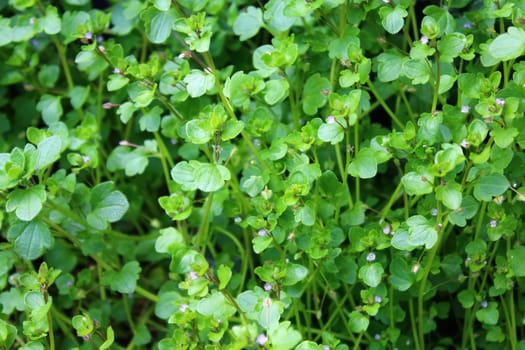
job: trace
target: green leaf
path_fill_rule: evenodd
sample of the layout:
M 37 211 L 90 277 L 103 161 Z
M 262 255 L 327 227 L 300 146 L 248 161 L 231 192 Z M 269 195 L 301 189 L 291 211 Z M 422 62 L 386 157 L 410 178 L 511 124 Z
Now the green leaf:
M 412 286 L 415 281 L 415 274 L 411 270 L 409 266 L 405 260 L 399 257 L 395 257 L 391 262 L 389 267 L 391 275 L 388 278 L 388 282 L 396 289 L 400 291 L 406 291 Z
M 331 85 L 328 79 L 321 77 L 320 73 L 316 73 L 309 77 L 306 82 L 304 86 L 303 93 L 303 111 L 308 115 L 312 115 L 316 114 L 319 108 L 323 107 L 326 103 L 328 94 L 331 89 Z
M 244 128 L 245 125 L 243 121 L 237 120 L 229 120 L 224 124 L 223 129 L 221 135 L 221 140 L 223 141 L 227 141 L 232 139 L 236 137 L 241 133 Z
M 484 66 L 493 65 L 501 61 L 508 61 L 519 57 L 525 52 L 525 29 L 514 27 L 510 26 L 506 33 L 498 35 L 483 51 L 481 58 Z M 487 60 L 488 56 L 494 58 L 497 62 L 490 62 Z
M 61 151 L 62 143 L 60 136 L 53 135 L 45 139 L 38 143 L 37 148 L 37 161 L 36 165 L 35 170 L 39 170 L 44 169 L 59 159 Z
M 348 167 L 348 172 L 354 177 L 358 177 L 363 179 L 367 179 L 372 178 L 377 174 L 377 161 L 375 155 L 375 151 L 369 148 L 364 148 L 359 151 L 355 157 L 351 162 Z
M 139 124 L 141 132 L 142 131 L 155 132 L 159 130 L 161 119 L 161 115 L 163 111 L 159 106 L 155 106 L 155 107 L 149 110 L 144 114 L 143 114 L 139 120 Z
M 410 244 L 418 246 L 425 245 L 426 249 L 432 248 L 437 241 L 438 237 L 438 233 L 433 224 L 428 221 L 424 216 L 420 215 L 416 215 L 411 217 L 406 221 L 409 227 L 408 232 L 408 237 Z
M 110 91 L 116 91 L 124 87 L 128 84 L 130 80 L 125 76 L 121 74 L 111 74 L 108 81 L 107 82 L 107 90 Z
M 265 90 L 264 99 L 266 103 L 270 105 L 274 105 L 278 103 L 283 101 L 289 94 L 289 82 L 285 79 L 275 79 L 268 81 L 265 85 Z
M 442 201 L 444 205 L 448 208 L 452 210 L 456 210 L 460 208 L 462 201 L 463 197 L 462 199 L 461 186 L 454 182 L 447 182 L 445 186 L 440 186 L 436 188 L 436 199 Z
M 155 91 L 141 82 L 136 82 L 129 84 L 127 90 L 130 98 L 134 103 L 137 108 L 146 107 L 153 101 L 154 97 Z
M 365 332 L 368 328 L 370 322 L 369 318 L 365 315 L 357 311 L 352 311 L 349 316 L 348 319 L 348 323 L 351 331 L 355 333 L 361 333 Z
M 384 29 L 391 34 L 395 34 L 399 32 L 402 28 L 404 24 L 404 19 L 408 14 L 404 8 L 399 5 L 397 5 L 393 8 L 388 5 L 380 7 L 379 14 L 381 18 L 381 23 Z
M 480 201 L 491 201 L 494 196 L 498 196 L 504 193 L 510 186 L 509 182 L 505 176 L 497 173 L 492 175 L 482 176 L 478 179 L 474 187 L 474 191 L 473 193 L 475 198 Z
M 15 211 L 17 218 L 23 221 L 32 221 L 40 212 L 42 210 L 43 204 L 46 200 L 46 193 L 44 185 L 37 185 L 24 189 L 16 189 L 7 195 L 6 210 L 7 212 L 11 212 Z
M 54 243 L 54 239 L 49 230 L 48 226 L 40 220 L 34 220 L 29 222 L 19 222 L 10 227 L 7 233 L 7 239 L 13 243 L 15 252 L 24 259 L 29 260 L 33 260 L 38 258 L 43 255 L 46 250 L 52 247 Z
M 195 98 L 203 95 L 214 87 L 215 83 L 215 79 L 213 74 L 209 74 L 204 72 L 200 70 L 192 70 L 188 75 L 184 77 L 183 81 L 187 84 L 187 90 L 190 96 Z
M 513 249 L 512 249 L 507 252 L 507 256 L 510 266 L 516 277 L 521 277 L 525 276 L 525 264 L 523 263 L 525 258 L 525 246 L 519 246 Z
M 264 25 L 262 12 L 261 9 L 252 6 L 248 6 L 246 10 L 240 13 L 237 17 L 233 25 L 233 32 L 239 36 L 240 41 L 244 41 L 256 35 L 262 26 Z
M 225 289 L 227 285 L 231 279 L 232 275 L 232 270 L 228 266 L 224 265 L 221 264 L 217 270 L 217 275 L 219 282 L 219 290 Z
M 502 148 L 506 148 L 510 146 L 514 142 L 514 138 L 519 135 L 519 131 L 513 127 L 504 128 L 497 124 L 495 124 L 490 132 L 490 136 L 494 137 L 494 141 L 498 147 Z
M 105 229 L 108 222 L 112 223 L 120 220 L 129 208 L 129 204 L 125 195 L 121 192 L 113 189 L 113 182 L 104 182 L 99 184 L 92 189 L 90 198 L 91 210 L 87 216 L 87 222 L 93 227 L 99 229 Z
M 150 21 L 146 22 L 146 34 L 148 38 L 152 43 L 159 44 L 165 42 L 171 34 L 172 30 L 173 23 L 176 17 L 169 11 L 157 13 Z
M 139 275 L 141 271 L 141 267 L 137 261 L 130 261 L 123 266 L 121 270 L 117 271 L 107 271 L 103 273 L 102 278 L 102 283 L 109 286 L 111 290 L 119 292 L 123 294 L 129 294 L 134 292 L 136 287 L 137 280 L 139 279 Z
M 492 325 L 496 325 L 498 323 L 499 317 L 498 303 L 494 302 L 489 302 L 487 307 L 482 307 L 477 311 L 476 312 L 476 319 L 480 322 L 484 324 Z
M 197 303 L 195 310 L 202 315 L 211 317 L 215 319 L 227 319 L 235 314 L 236 310 L 227 300 L 221 292 L 215 292 L 210 295 L 202 299 Z
M 291 349 L 295 346 L 300 342 L 302 338 L 300 333 L 292 328 L 290 321 L 285 321 L 280 323 L 276 326 L 271 328 L 268 333 L 268 337 L 272 345 L 272 349 L 287 350 Z
M 167 11 L 169 10 L 171 5 L 171 1 L 169 0 L 153 0 L 152 2 L 154 7 L 158 9 L 160 11 Z
M 407 173 L 402 177 L 401 181 L 408 195 L 421 195 L 431 193 L 433 190 L 433 185 L 434 177 L 428 173 L 423 170 L 419 170 L 418 172 L 412 171 Z
M 159 253 L 169 253 L 173 254 L 178 250 L 186 247 L 183 235 L 176 228 L 172 227 L 168 227 L 160 230 L 160 236 L 156 239 L 155 246 L 155 250 Z
M 63 109 L 61 103 L 61 99 L 59 96 L 55 96 L 44 94 L 40 99 L 36 107 L 37 110 L 40 111 L 43 119 L 46 124 L 49 125 L 58 121 L 59 121 L 63 113 Z
M 370 287 L 377 287 L 381 282 L 383 276 L 384 270 L 381 264 L 376 262 L 362 266 L 359 270 L 359 277 L 363 282 L 365 284 Z
M 205 163 L 202 163 L 200 167 L 196 169 L 194 174 L 196 183 L 198 188 L 202 191 L 207 192 L 213 192 L 218 190 L 223 187 L 226 181 L 230 180 L 230 171 L 225 167 L 221 165 Z
M 282 282 L 283 285 L 288 286 L 293 285 L 305 279 L 308 274 L 308 269 L 302 265 L 289 263 L 285 267 L 286 274 Z
M 111 326 L 108 326 L 106 332 L 106 338 L 105 340 L 99 347 L 100 350 L 104 350 L 110 348 L 114 341 L 114 332 Z
M 204 144 L 210 141 L 214 134 L 214 130 L 212 130 L 208 121 L 200 119 L 195 119 L 188 121 L 185 125 L 185 131 L 189 141 L 195 144 Z
M 320 140 L 325 142 L 329 142 L 334 145 L 340 142 L 344 139 L 344 129 L 339 123 L 335 122 L 328 122 L 330 123 L 325 123 L 320 126 L 318 130 L 317 135 Z

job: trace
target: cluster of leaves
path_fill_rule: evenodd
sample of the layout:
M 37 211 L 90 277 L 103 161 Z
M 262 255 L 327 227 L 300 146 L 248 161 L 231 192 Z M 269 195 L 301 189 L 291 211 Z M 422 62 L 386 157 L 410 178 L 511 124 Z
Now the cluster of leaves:
M 88 0 L 12 0 L 0 3 L 0 202 L 0 226 L 5 242 L 0 244 L 0 349 L 93 348 L 341 350 L 364 347 L 371 349 L 524 348 L 525 291 L 525 232 L 521 218 L 525 210 L 525 63 L 520 60 L 525 51 L 525 3 L 507 0 L 453 0 L 431 5 L 413 0 L 271 0 L 264 3 L 246 0 L 111 1 L 104 10 L 94 9 Z

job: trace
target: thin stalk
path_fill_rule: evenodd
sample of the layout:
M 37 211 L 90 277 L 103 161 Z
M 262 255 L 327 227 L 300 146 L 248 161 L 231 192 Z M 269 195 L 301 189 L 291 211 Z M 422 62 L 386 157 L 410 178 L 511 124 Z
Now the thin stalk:
M 200 226 L 198 232 L 196 236 L 196 246 L 201 248 L 203 254 L 208 240 L 209 226 L 209 222 L 208 222 L 211 210 L 212 202 L 213 202 L 214 192 L 211 192 L 206 199 L 205 207 L 204 208 L 204 212 Z
M 440 82 L 441 69 L 439 59 L 439 53 L 436 49 L 435 56 L 436 72 L 436 76 L 434 80 L 434 92 L 432 105 L 431 112 L 432 112 L 436 111 L 437 107 L 438 100 L 440 96 L 439 92 Z
M 354 130 L 354 150 L 356 157 L 359 152 L 359 118 L 357 118 L 357 122 L 355 124 L 353 128 Z M 355 202 L 358 203 L 360 202 L 360 177 L 358 176 L 356 177 L 355 178 Z
M 396 125 L 402 130 L 405 128 L 403 123 L 399 120 L 395 114 L 386 103 L 377 90 L 371 80 L 370 79 L 367 83 L 369 90 L 370 90 L 374 96 L 379 102 L 385 111 Z
M 413 300 L 411 297 L 408 301 L 409 307 L 410 322 L 412 331 L 412 335 L 414 340 L 416 350 L 424 350 L 420 347 L 419 340 L 418 331 L 416 323 L 415 311 L 414 310 Z

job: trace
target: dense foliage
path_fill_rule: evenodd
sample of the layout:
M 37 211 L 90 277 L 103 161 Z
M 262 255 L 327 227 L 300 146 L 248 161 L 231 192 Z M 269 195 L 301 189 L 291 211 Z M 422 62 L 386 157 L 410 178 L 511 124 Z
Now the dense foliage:
M 525 349 L 525 254 L 523 216 L 525 208 L 525 61 L 525 1 L 459 0 L 429 2 L 410 0 L 191 0 L 109 1 L 97 9 L 87 0 L 0 0 L 0 243 L 0 349 L 300 349 Z

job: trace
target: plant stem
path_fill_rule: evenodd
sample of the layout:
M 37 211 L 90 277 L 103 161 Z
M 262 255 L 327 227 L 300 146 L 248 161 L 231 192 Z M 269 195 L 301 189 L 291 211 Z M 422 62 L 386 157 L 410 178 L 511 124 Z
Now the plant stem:
M 385 111 L 396 125 L 402 130 L 404 130 L 404 124 L 399 120 L 395 114 L 386 103 L 377 90 L 371 80 L 370 79 L 367 83 L 369 89 L 381 105 Z

